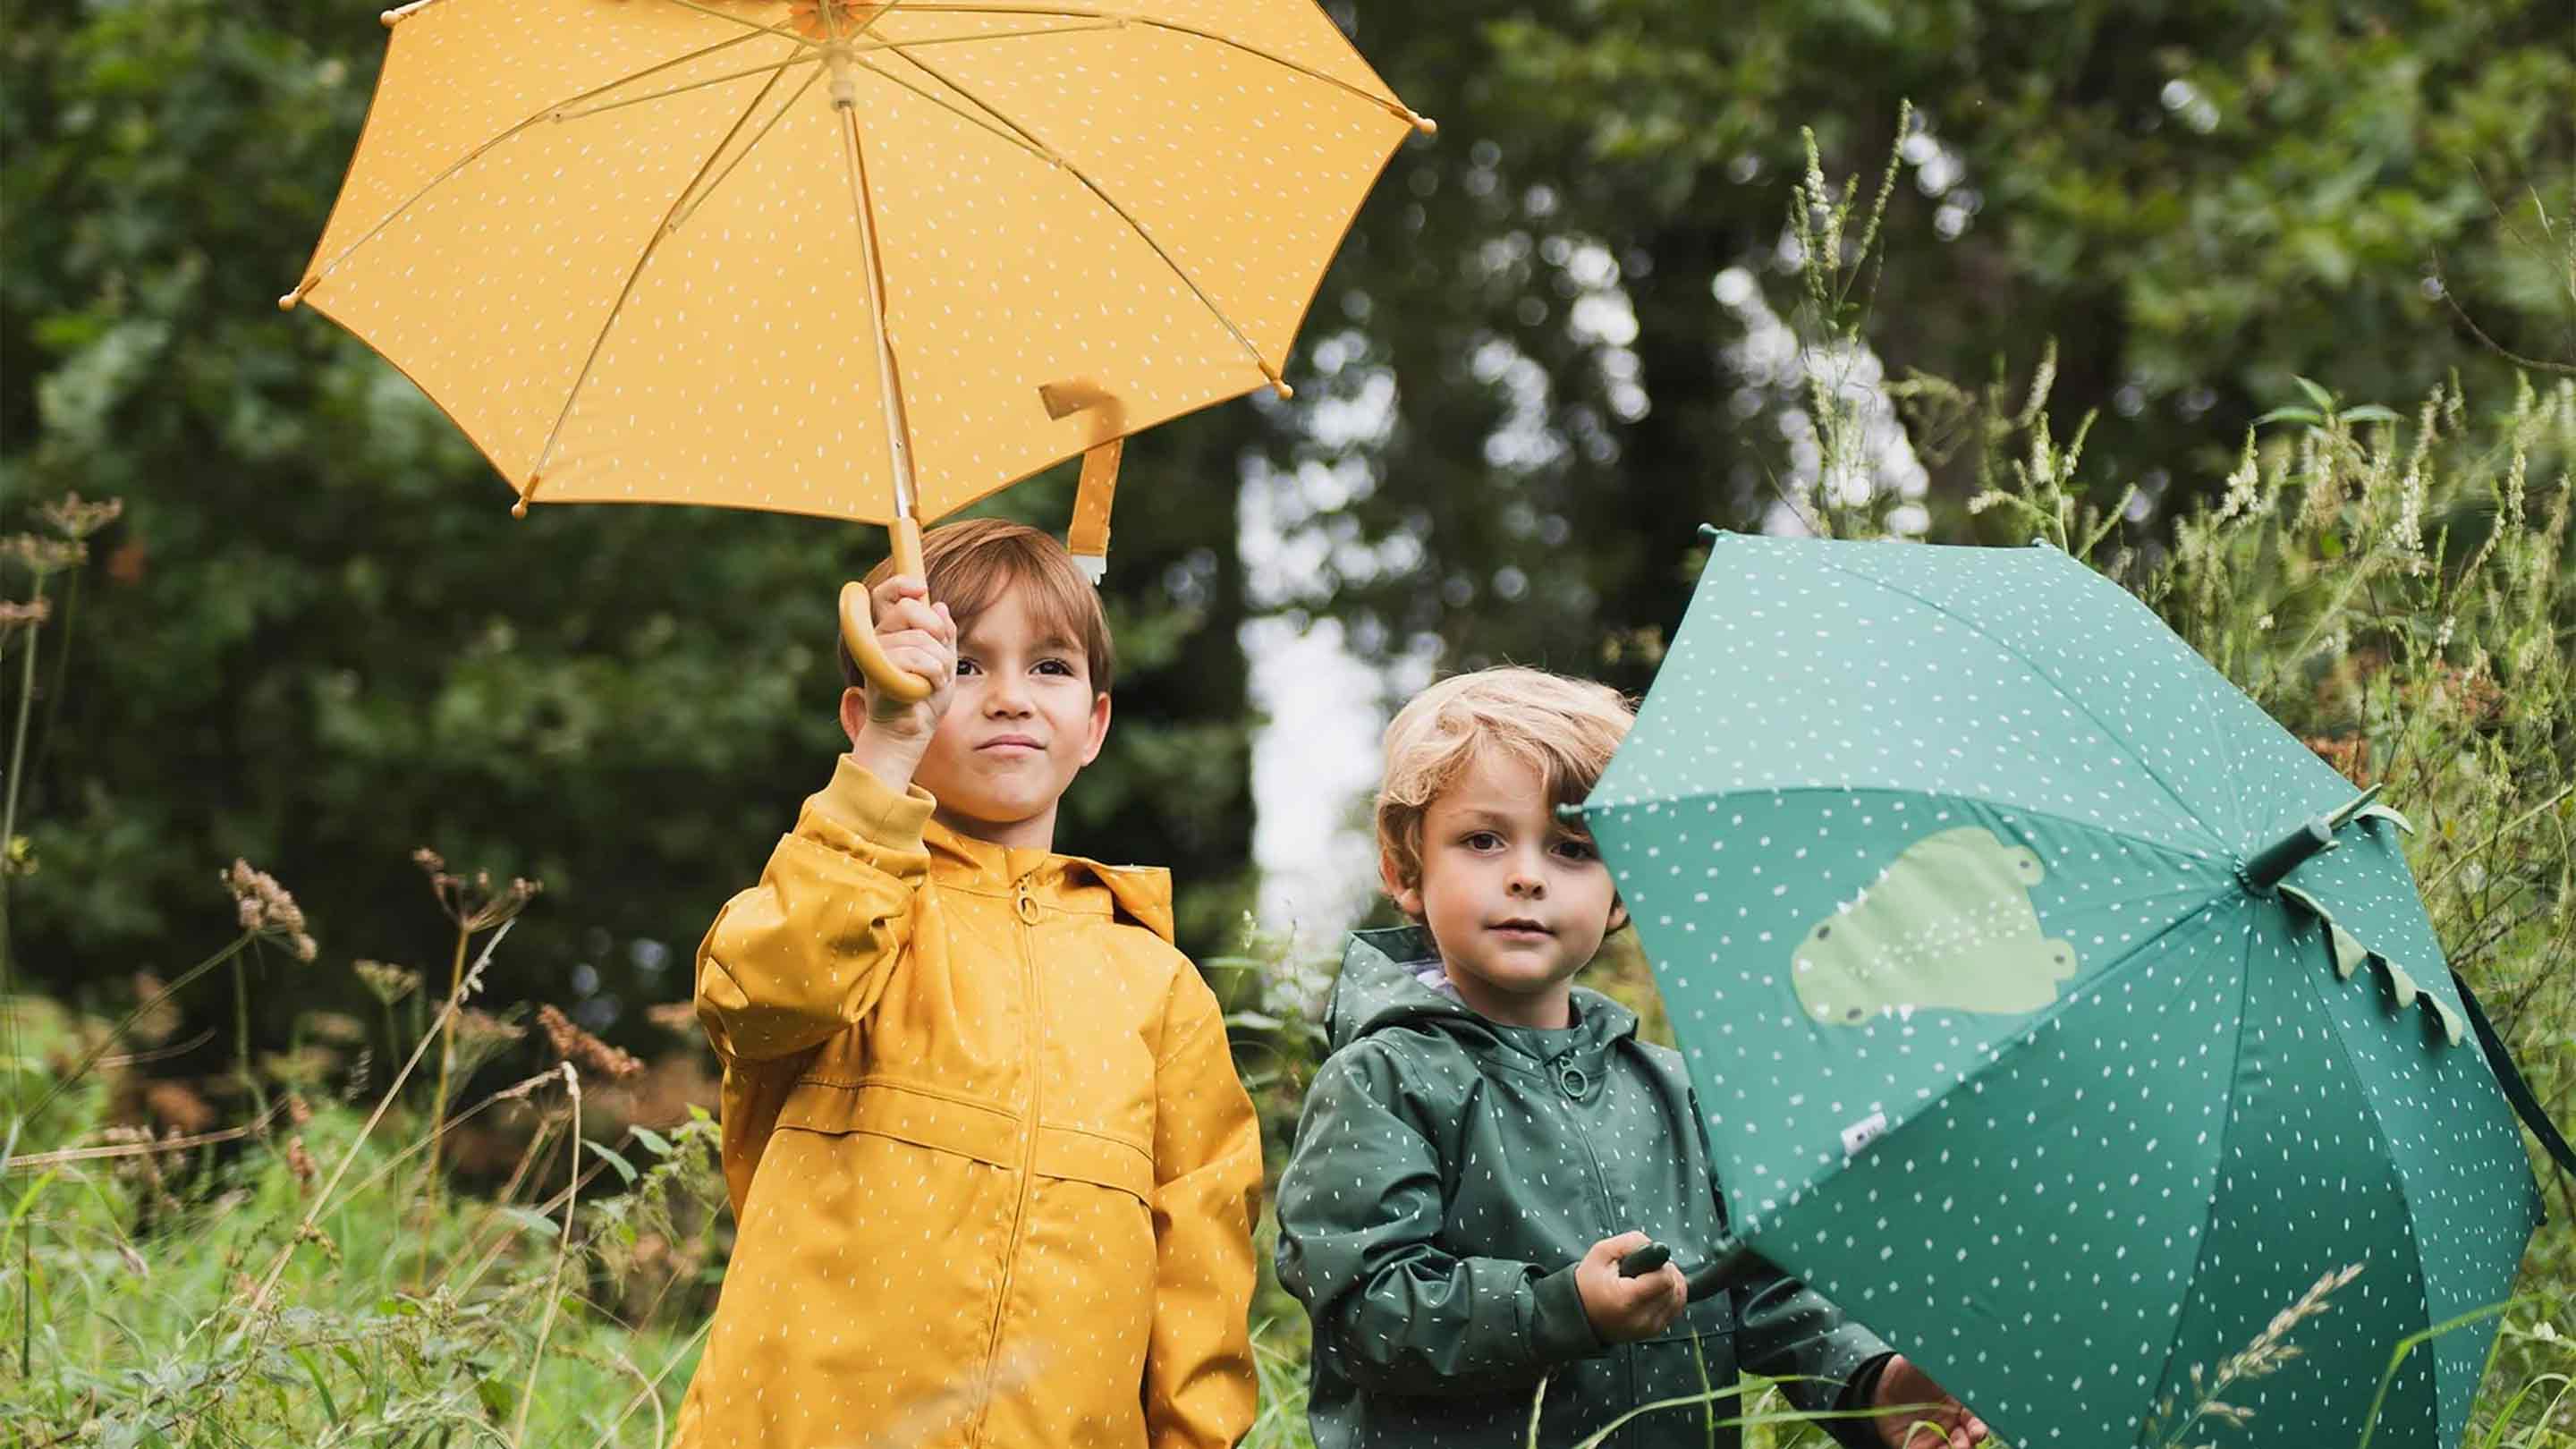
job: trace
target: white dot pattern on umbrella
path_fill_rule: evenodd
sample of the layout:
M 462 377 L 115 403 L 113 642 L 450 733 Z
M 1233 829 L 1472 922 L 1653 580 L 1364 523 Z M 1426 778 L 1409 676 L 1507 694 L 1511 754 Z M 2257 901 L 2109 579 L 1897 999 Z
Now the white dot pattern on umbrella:
M 2241 1388 L 2257 1415 L 2220 1443 L 2287 1446 L 2350 1441 L 2399 1337 L 2505 1295 L 2538 1207 L 2522 1143 L 2483 1056 L 2447 1043 L 2437 1012 L 2401 1007 L 2380 971 L 2340 980 L 2321 924 L 2237 878 L 2245 858 L 2355 794 L 2127 595 L 2054 550 L 1966 550 L 1723 537 L 1638 725 L 1587 807 L 1656 968 L 1703 1103 L 1733 1219 L 1757 1246 L 1924 1359 L 2017 1444 L 2134 1443 L 2145 1409 L 2248 1341 L 2322 1274 L 2357 1261 L 2367 1268 L 2301 1336 L 2303 1369 Z M 2459 1006 L 2389 823 L 2365 818 L 2288 878 L 2442 1003 Z M 2393 1387 L 2380 1443 L 2429 1446 L 2464 1423 L 2492 1322 L 2420 1349 Z M 1872 950 L 1819 943 L 1826 925 L 1870 926 L 1891 893 L 1933 918 L 1942 869 L 1963 897 L 1908 936 L 1879 920 Z M 1975 938 L 1985 974 L 1965 982 L 1939 974 L 1960 952 L 1939 930 Z M 2063 981 L 2032 941 L 2067 943 L 2080 960 Z M 1926 855 L 1940 841 L 1992 837 L 1965 855 Z
M 435 399 L 517 487 L 540 475 L 539 501 L 701 502 L 884 521 L 892 506 L 884 411 L 839 118 L 810 44 L 756 28 L 789 23 L 783 2 L 684 6 L 670 0 L 437 0 L 398 24 L 365 134 L 309 275 L 309 301 L 376 347 Z M 883 252 L 888 324 L 911 427 L 923 517 L 935 518 L 1088 446 L 1258 387 L 1285 358 L 1314 286 L 1409 116 L 1310 0 L 1152 0 L 1103 13 L 976 13 L 973 4 L 904 5 L 879 16 L 857 52 L 855 108 Z M 1119 404 L 1050 418 L 1037 389 L 1073 380 Z

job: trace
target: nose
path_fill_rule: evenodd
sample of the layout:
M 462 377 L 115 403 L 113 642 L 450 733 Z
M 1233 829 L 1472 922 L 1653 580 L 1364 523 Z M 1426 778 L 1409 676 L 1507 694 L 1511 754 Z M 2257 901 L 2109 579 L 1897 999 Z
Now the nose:
M 997 671 L 988 676 L 982 692 L 981 705 L 987 717 L 1026 718 L 1032 711 L 1031 698 L 1023 678 L 1015 672 Z
M 1535 862 L 1525 853 L 1516 853 L 1512 859 L 1506 883 L 1507 894 L 1512 899 L 1541 900 L 1547 894 L 1543 875 Z

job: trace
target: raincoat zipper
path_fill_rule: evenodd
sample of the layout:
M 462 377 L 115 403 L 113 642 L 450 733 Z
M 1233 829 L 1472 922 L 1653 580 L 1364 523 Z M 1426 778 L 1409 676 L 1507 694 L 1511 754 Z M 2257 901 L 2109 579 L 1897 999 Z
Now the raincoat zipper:
M 1041 1111 L 1040 1062 L 1044 1026 L 1035 964 L 1033 927 L 1039 912 L 1026 875 L 1014 884 L 1014 915 L 1018 924 L 1019 952 L 1026 1017 L 1024 1074 L 1027 1080 L 1020 1168 L 1021 1192 L 1013 1220 L 986 1352 L 985 1388 L 968 1444 L 983 1444 L 999 1382 L 1003 1336 L 1008 1318 L 1015 1273 L 1034 1194 L 1034 1169 Z

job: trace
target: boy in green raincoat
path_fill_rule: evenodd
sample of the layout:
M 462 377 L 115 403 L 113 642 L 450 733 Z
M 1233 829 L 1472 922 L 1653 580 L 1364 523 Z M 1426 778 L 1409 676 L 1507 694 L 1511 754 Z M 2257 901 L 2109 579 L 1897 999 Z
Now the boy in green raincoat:
M 1517 1447 L 1528 1442 L 1533 1397 L 1547 1379 L 1538 1443 L 1567 1446 L 1638 1406 L 1734 1385 L 1738 1366 L 1781 1377 L 1806 1409 L 1937 1406 L 1827 1424 L 1844 1445 L 1960 1449 L 1984 1439 L 1984 1427 L 1901 1357 L 1800 1284 L 1772 1272 L 1693 1304 L 1677 1266 L 1623 1278 L 1621 1259 L 1657 1240 L 1695 1262 L 1726 1228 L 1689 1078 L 1677 1053 L 1637 1041 L 1634 1013 L 1570 981 L 1625 918 L 1607 869 L 1577 822 L 1558 819 L 1554 806 L 1584 798 L 1626 733 L 1632 714 L 1614 690 L 1521 668 L 1455 676 L 1414 699 L 1389 726 L 1377 822 L 1384 886 L 1415 926 L 1353 935 L 1328 1016 L 1334 1050 L 1310 1090 L 1279 1193 L 1279 1276 L 1314 1321 L 1310 1418 L 1319 1449 L 1412 1445 Z M 1639 1415 L 1608 1442 L 1618 1447 L 1735 1445 L 1735 1431 L 1708 1427 L 1742 1408 L 1729 1399 Z

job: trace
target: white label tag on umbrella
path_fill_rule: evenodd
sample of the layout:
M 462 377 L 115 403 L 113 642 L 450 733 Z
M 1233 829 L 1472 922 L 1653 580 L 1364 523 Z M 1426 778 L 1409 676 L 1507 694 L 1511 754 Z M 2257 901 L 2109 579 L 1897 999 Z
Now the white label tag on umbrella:
M 1855 1156 L 1886 1132 L 1888 1124 L 1885 1112 L 1877 1112 L 1842 1129 L 1840 1135 L 1846 1158 Z

